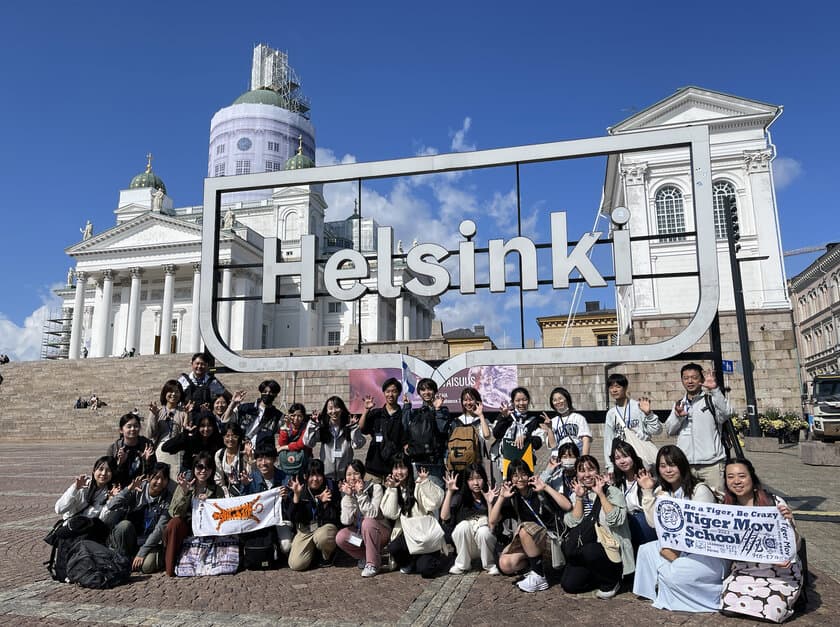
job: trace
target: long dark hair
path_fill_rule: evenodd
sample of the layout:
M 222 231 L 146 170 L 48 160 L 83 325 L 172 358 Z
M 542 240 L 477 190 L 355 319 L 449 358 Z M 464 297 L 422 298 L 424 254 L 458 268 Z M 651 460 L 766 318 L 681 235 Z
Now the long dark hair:
M 397 490 L 398 503 L 402 514 L 410 515 L 416 501 L 414 495 L 415 482 L 412 464 L 409 458 L 403 452 L 399 452 L 394 455 L 391 468 L 392 474 L 395 467 L 405 467 L 407 470 L 407 476 L 404 482 Z M 406 497 L 402 496 L 405 491 Z
M 615 463 L 615 455 L 618 450 L 626 456 L 631 458 L 633 462 L 633 469 L 636 474 L 641 470 L 645 468 L 643 462 L 636 452 L 633 446 L 619 438 L 615 438 L 613 441 L 609 458 L 612 463 L 614 468 L 613 479 L 615 486 L 625 490 L 627 481 L 626 475 L 623 471 L 619 471 Z
M 472 463 L 462 470 L 458 479 L 461 484 L 460 488 L 461 506 L 463 507 L 467 504 L 472 503 L 473 497 L 471 491 L 468 486 L 468 480 L 475 474 L 479 475 L 482 479 L 485 492 L 489 487 L 489 481 L 485 470 L 482 464 L 478 463 Z
M 741 457 L 729 459 L 725 462 L 724 476 L 728 467 L 732 465 L 739 464 L 745 466 L 750 476 L 753 487 L 753 506 L 772 506 L 775 504 L 774 500 L 766 491 L 757 475 L 753 465 L 748 459 Z M 724 504 L 737 504 L 737 498 L 731 491 L 727 482 L 725 482 Z
M 690 465 L 684 452 L 677 445 L 666 445 L 661 447 L 657 455 L 655 468 L 658 474 L 659 464 L 663 459 L 667 462 L 676 466 L 680 473 L 680 486 L 683 490 L 686 499 L 691 499 L 698 484 L 702 483 L 702 480 L 692 472 Z M 664 492 L 672 492 L 672 487 L 660 477 L 658 484 Z
M 330 418 L 327 412 L 328 404 L 331 402 L 341 410 L 339 421 L 340 433 L 345 439 L 349 440 L 350 436 L 350 429 L 349 425 L 350 417 L 350 413 L 343 400 L 338 396 L 334 396 L 329 397 L 325 402 L 319 417 L 319 433 L 320 441 L 324 444 L 332 443 L 333 439 L 332 433 L 330 429 Z
M 114 486 L 114 480 L 117 470 L 117 463 L 115 458 L 108 455 L 97 458 L 93 465 L 91 479 L 84 495 L 84 501 L 89 505 L 91 505 L 100 489 L 97 484 L 94 475 L 95 471 L 103 465 L 107 465 L 111 471 L 111 479 L 104 488 L 107 492 Z

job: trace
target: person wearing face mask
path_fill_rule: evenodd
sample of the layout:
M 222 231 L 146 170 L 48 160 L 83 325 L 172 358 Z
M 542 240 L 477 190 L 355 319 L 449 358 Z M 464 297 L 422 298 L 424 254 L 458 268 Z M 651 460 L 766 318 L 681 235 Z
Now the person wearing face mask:
M 108 502 L 102 516 L 108 526 L 113 528 L 108 539 L 108 546 L 132 560 L 132 570 L 150 574 L 164 569 L 163 533 L 170 518 L 168 510 L 174 490 L 174 485 L 170 480 L 170 468 L 168 464 L 158 462 L 152 470 L 149 478 L 138 477 L 128 486 Z
M 284 423 L 284 414 L 273 405 L 280 392 L 280 386 L 278 382 L 272 379 L 262 381 L 258 387 L 260 396 L 256 403 L 239 403 L 236 419 L 255 450 L 262 441 L 267 439 L 271 445 L 275 446 L 275 439 Z
M 579 448 L 573 442 L 566 442 L 552 452 L 548 462 L 546 468 L 541 475 L 542 479 L 553 488 L 568 498 L 570 498 L 573 491 L 572 483 L 576 477 L 575 465 L 580 456 Z

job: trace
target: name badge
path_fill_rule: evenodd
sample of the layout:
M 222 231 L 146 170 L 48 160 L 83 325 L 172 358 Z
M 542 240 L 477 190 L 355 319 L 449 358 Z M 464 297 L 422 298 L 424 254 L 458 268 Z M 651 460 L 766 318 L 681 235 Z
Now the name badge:
M 382 443 L 384 440 L 384 436 L 381 434 L 376 434 L 375 437 L 375 442 L 380 443 Z
M 356 547 L 361 547 L 363 543 L 363 538 L 355 533 L 352 533 L 348 539 L 349 544 Z
M 308 529 L 310 533 L 314 533 L 318 528 L 318 523 L 314 521 L 311 521 L 309 525 L 309 529 Z
M 340 449 L 334 448 L 333 451 L 332 457 L 334 460 L 339 459 L 342 457 L 342 450 Z

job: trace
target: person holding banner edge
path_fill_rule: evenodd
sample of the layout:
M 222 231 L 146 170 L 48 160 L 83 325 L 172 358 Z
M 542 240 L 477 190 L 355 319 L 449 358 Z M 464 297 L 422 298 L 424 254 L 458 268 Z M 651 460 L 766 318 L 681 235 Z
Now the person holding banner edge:
M 719 610 L 723 580 L 728 566 L 727 560 L 719 558 L 676 551 L 661 547 L 658 540 L 643 545 L 638 549 L 633 594 L 653 600 L 653 606 L 660 609 L 693 612 L 715 612 Z M 639 472 L 637 481 L 643 492 L 642 505 L 649 525 L 655 527 L 654 512 L 656 497 L 662 495 L 706 503 L 716 503 L 716 498 L 711 489 L 694 474 L 684 452 L 678 446 L 667 445 L 660 448 L 657 458 L 658 483 L 646 469 Z

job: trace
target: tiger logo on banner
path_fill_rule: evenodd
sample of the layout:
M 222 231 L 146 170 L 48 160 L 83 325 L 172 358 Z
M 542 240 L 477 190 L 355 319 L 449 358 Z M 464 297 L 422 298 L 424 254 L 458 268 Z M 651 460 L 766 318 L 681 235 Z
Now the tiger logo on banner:
M 192 508 L 192 530 L 194 536 L 223 536 L 250 532 L 282 523 L 282 500 L 279 496 L 279 487 L 258 494 L 218 499 L 193 499 Z

